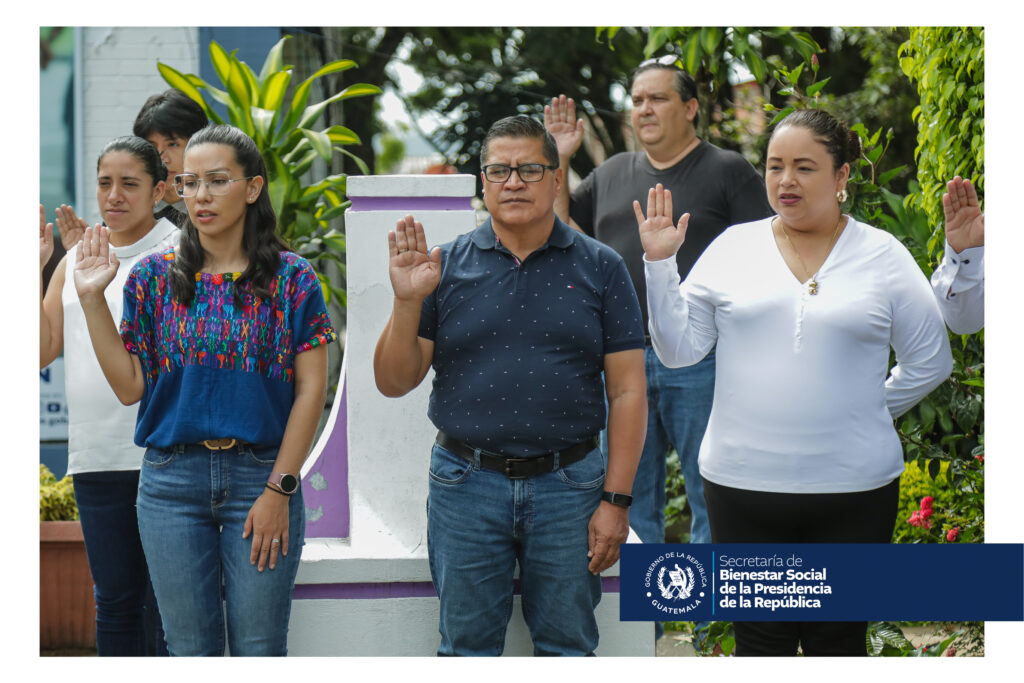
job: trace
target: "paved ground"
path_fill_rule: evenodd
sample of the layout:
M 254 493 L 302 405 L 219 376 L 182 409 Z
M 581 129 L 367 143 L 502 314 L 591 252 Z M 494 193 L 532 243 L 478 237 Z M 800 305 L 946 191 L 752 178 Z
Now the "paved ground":
M 667 631 L 663 637 L 656 641 L 656 656 L 663 657 L 671 656 L 676 657 L 695 657 L 696 655 L 694 648 L 690 640 L 691 636 L 687 633 Z

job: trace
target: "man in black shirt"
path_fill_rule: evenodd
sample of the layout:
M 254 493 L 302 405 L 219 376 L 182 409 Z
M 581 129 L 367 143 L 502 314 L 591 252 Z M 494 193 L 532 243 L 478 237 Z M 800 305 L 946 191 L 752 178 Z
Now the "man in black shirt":
M 763 180 L 741 155 L 717 147 L 697 137 L 698 107 L 696 84 L 691 76 L 673 64 L 652 60 L 642 64 L 633 75 L 631 122 L 643 151 L 616 154 L 593 171 L 570 195 L 566 182 L 555 204 L 557 214 L 573 226 L 614 248 L 624 259 L 640 300 L 646 329 L 648 318 L 642 249 L 632 205 L 634 199 L 646 207 L 648 191 L 659 183 L 671 191 L 676 221 L 682 213 L 691 213 L 686 240 L 676 256 L 681 279 L 685 277 L 704 249 L 728 226 L 771 216 Z M 668 369 L 656 357 L 649 341 L 645 349 L 649 409 L 646 442 L 634 483 L 630 524 L 645 543 L 664 543 L 666 453 L 673 446 L 679 456 L 692 515 L 690 542 L 711 542 L 697 459 L 714 394 L 715 350 L 699 363 L 688 368 Z M 558 143 L 560 167 L 568 179 L 569 161 L 582 142 L 582 121 L 576 121 L 574 102 L 562 95 L 545 108 L 545 125 Z

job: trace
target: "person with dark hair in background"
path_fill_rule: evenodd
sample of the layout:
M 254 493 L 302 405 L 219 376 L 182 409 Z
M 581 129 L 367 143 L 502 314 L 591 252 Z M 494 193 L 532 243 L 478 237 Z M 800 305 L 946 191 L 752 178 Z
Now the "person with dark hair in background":
M 204 128 L 190 139 L 175 186 L 189 212 L 179 246 L 145 257 L 132 268 L 124 288 L 124 311 L 119 330 L 101 301 L 118 263 L 108 248 L 108 231 L 100 227 L 86 231 L 74 271 L 74 281 L 104 377 L 124 404 L 140 402 L 134 442 L 145 448 L 138 490 L 139 528 L 171 655 L 223 655 L 226 613 L 227 642 L 233 656 L 283 656 L 286 652 L 291 599 L 304 536 L 304 511 L 298 474 L 311 446 L 326 398 L 327 344 L 336 339 L 317 276 L 307 261 L 290 251 L 275 233 L 276 218 L 269 199 L 265 163 L 253 140 L 236 128 L 221 125 Z
M 157 220 L 166 218 L 179 227 L 183 227 L 187 214 L 184 202 L 177 194 L 173 185 L 173 178 L 181 172 L 183 152 L 190 137 L 208 124 L 206 114 L 200 105 L 179 90 L 173 88 L 149 97 L 139 112 L 133 125 L 133 134 L 150 142 L 157 150 L 167 170 L 164 196 L 153 206 L 153 212 Z M 78 216 L 70 205 L 62 205 L 56 209 L 56 222 L 64 249 L 69 251 L 81 238 L 89 223 Z
M 403 396 L 421 383 L 431 366 L 436 371 L 428 416 L 439 430 L 431 455 L 428 506 L 428 552 L 432 578 L 440 600 L 440 655 L 501 655 L 512 610 L 514 570 L 519 564 L 523 611 L 537 655 L 588 655 L 599 645 L 594 610 L 602 595 L 599 573 L 613 564 L 628 533 L 629 496 L 646 420 L 642 328 L 638 301 L 621 258 L 607 247 L 571 229 L 556 217 L 553 204 L 563 178 L 554 141 L 539 122 L 524 115 L 496 121 L 484 139 L 481 154 L 483 196 L 491 217 L 477 229 L 428 252 L 423 226 L 408 215 L 388 237 L 394 306 L 374 353 L 376 387 L 387 396 Z M 605 396 L 608 404 L 608 474 L 596 438 L 605 425 Z
M 684 277 L 708 244 L 728 226 L 771 215 L 762 180 L 749 162 L 736 152 L 724 150 L 697 137 L 698 113 L 697 85 L 692 76 L 677 66 L 675 56 L 644 61 L 632 75 L 630 120 L 642 150 L 614 155 L 588 175 L 570 195 L 566 182 L 555 205 L 559 216 L 616 250 L 624 259 L 641 303 L 646 328 L 648 313 L 640 240 L 633 226 L 632 201 L 645 200 L 649 189 L 659 183 L 671 190 L 679 206 L 691 211 L 690 237 L 676 255 L 680 275 Z M 634 484 L 634 500 L 630 517 L 631 526 L 644 543 L 665 543 L 666 457 L 673 447 L 679 459 L 691 514 L 689 543 L 709 543 L 710 535 L 697 461 L 698 451 L 711 409 L 715 371 L 714 348 L 700 363 L 684 368 L 666 368 L 655 355 L 648 339 L 645 356 L 649 406 L 647 436 Z M 570 161 L 582 142 L 582 120 L 576 120 L 574 101 L 562 95 L 545 107 L 545 123 L 558 143 L 560 165 L 567 178 Z
M 957 334 L 973 334 L 981 330 L 984 324 L 984 215 L 981 211 L 977 193 L 971 181 L 957 176 L 947 183 L 947 192 L 943 194 L 942 200 L 945 218 L 945 248 L 942 261 L 932 274 L 931 283 L 944 319 L 951 331 Z
M 139 112 L 133 126 L 133 134 L 148 140 L 156 147 L 168 169 L 167 185 L 163 201 L 154 208 L 158 217 L 167 217 L 180 226 L 184 224 L 187 213 L 183 199 L 178 196 L 173 185 L 173 178 L 182 172 L 183 153 L 190 138 L 197 132 L 209 124 L 203 107 L 180 90 L 172 88 L 148 98 Z
M 99 656 L 141 656 L 147 654 L 167 654 L 155 601 L 147 600 L 149 574 L 139 535 L 136 511 L 136 500 L 143 449 L 132 442 L 137 410 L 122 405 L 105 381 L 89 340 L 89 332 L 72 276 L 77 258 L 76 239 L 59 265 L 42 300 L 40 314 L 40 368 L 49 365 L 63 350 L 65 362 L 65 391 L 68 407 L 68 472 L 72 477 L 94 588 L 96 608 L 96 643 Z M 179 229 L 165 219 L 156 220 L 151 208 L 163 195 L 166 170 L 155 148 L 143 138 L 128 136 L 109 141 L 97 161 L 97 203 L 109 231 L 110 252 L 116 254 L 119 264 L 113 276 L 116 285 L 98 305 L 109 309 L 109 315 L 120 319 L 123 300 L 120 291 L 133 265 L 145 256 L 178 243 Z M 54 250 L 52 224 L 45 223 L 45 210 L 40 206 L 40 240 L 41 264 L 45 264 Z
M 633 207 L 644 247 L 651 335 L 656 353 L 668 367 L 697 363 L 717 343 L 715 398 L 699 459 L 713 543 L 890 543 L 896 516 L 904 453 L 892 421 L 915 405 L 951 373 L 952 361 L 947 334 L 928 282 L 907 249 L 890 234 L 860 223 L 841 212 L 851 161 L 859 155 L 859 139 L 823 110 L 800 110 L 783 119 L 772 132 L 766 156 L 766 186 L 774 217 L 730 227 L 707 248 L 681 284 L 674 256 L 687 237 L 689 212 L 673 222 L 673 196 L 659 185 L 649 191 L 646 218 L 638 201 Z M 795 655 L 801 646 L 805 655 L 865 655 L 866 622 L 735 622 L 736 655 Z M 896 365 L 888 370 L 890 347 L 895 351 Z

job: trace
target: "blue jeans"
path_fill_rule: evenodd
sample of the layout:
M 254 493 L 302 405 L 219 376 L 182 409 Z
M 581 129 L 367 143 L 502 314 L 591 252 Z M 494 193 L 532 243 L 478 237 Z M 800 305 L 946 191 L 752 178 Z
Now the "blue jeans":
M 428 505 L 428 554 L 433 583 L 440 598 L 440 655 L 496 656 L 502 654 L 507 626 L 512 613 L 514 568 L 519 564 L 523 613 L 533 641 L 535 655 L 589 655 L 598 645 L 598 633 L 594 610 L 601 598 L 600 578 L 588 572 L 588 523 L 600 500 L 605 475 L 604 462 L 598 449 L 567 467 L 526 479 L 510 480 L 499 472 L 483 469 L 435 444 L 431 456 Z
M 148 653 L 166 656 L 167 652 L 156 604 L 149 581 L 149 575 L 139 535 L 136 507 L 139 471 L 105 471 L 73 474 L 73 483 L 91 573 L 93 578 L 96 609 L 96 643 L 98 656 L 142 656 Z
M 679 457 L 691 514 L 690 543 L 710 543 L 710 531 L 698 462 L 699 449 L 709 418 L 713 400 L 715 373 L 715 349 L 696 365 L 680 368 L 668 368 L 659 361 L 651 346 L 644 348 L 647 386 L 648 416 L 646 439 L 632 488 L 633 502 L 630 509 L 630 525 L 644 543 L 665 543 L 666 458 L 669 448 L 674 447 Z
M 224 654 L 226 611 L 228 644 L 232 656 L 285 656 L 292 594 L 304 538 L 304 508 L 300 488 L 289 501 L 289 554 L 278 558 L 276 569 L 260 572 L 249 561 L 252 537 L 242 539 L 244 524 L 252 504 L 262 494 L 277 455 L 277 447 L 255 449 L 240 445 L 224 451 L 211 451 L 200 445 L 181 445 L 168 450 L 149 448 L 144 457 L 138 496 L 139 529 L 161 613 L 171 656 L 218 656 Z

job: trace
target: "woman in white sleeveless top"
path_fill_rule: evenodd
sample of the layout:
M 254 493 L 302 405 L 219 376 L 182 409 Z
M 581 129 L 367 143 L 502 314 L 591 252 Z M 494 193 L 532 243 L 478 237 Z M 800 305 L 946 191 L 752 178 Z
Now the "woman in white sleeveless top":
M 97 649 L 100 656 L 138 656 L 146 654 L 144 628 L 148 573 L 139 537 L 135 504 L 143 449 L 133 444 L 137 407 L 122 405 L 105 380 L 94 353 L 71 274 L 79 249 L 76 245 L 60 262 L 40 303 L 40 368 L 45 367 L 64 351 L 66 392 L 69 418 L 68 474 L 72 475 L 95 591 L 97 615 L 96 631 Z M 153 206 L 164 194 L 166 170 L 155 147 L 140 137 L 126 136 L 107 143 L 97 163 L 97 202 L 120 263 L 114 285 L 106 290 L 107 305 L 115 319 L 121 318 L 123 302 L 122 287 L 131 267 L 146 254 L 177 244 L 179 231 L 169 220 L 153 218 Z M 52 224 L 45 223 L 45 210 L 40 206 L 40 256 L 42 269 L 53 252 Z M 78 220 L 68 208 L 57 218 Z M 159 616 L 149 615 L 149 621 L 159 624 Z M 166 653 L 162 642 L 157 643 L 157 651 Z

